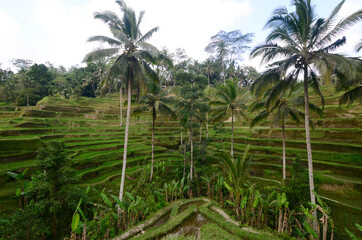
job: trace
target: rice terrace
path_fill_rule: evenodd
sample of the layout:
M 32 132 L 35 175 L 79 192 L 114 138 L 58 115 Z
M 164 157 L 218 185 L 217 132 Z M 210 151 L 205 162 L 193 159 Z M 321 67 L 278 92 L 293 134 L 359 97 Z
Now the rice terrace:
M 242 0 L 156 1 L 84 0 L 74 3 L 63 0 L 40 1 L 33 0 L 27 11 L 10 3 L 0 3 L 0 19 L 8 35 L 0 44 L 0 240 L 61 239 L 75 240 L 112 239 L 216 240 L 323 239 L 362 239 L 362 6 L 359 1 L 349 0 L 318 1 L 306 0 L 252 1 Z M 26 26 L 34 27 L 31 33 Z

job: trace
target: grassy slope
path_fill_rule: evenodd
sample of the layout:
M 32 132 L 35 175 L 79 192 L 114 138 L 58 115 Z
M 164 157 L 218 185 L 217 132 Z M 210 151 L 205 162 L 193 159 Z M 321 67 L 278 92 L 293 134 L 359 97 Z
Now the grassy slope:
M 0 202 L 8 204 L 9 199 L 15 201 L 13 194 L 18 185 L 11 180 L 6 171 L 19 171 L 24 168 L 34 166 L 35 162 L 32 154 L 39 145 L 39 139 L 45 142 L 53 139 L 64 141 L 73 163 L 78 170 L 84 184 L 103 184 L 111 179 L 119 179 L 122 152 L 124 128 L 120 128 L 118 118 L 119 110 L 117 95 L 104 98 L 81 98 L 76 101 L 60 99 L 49 97 L 45 98 L 35 107 L 25 108 L 21 111 L 14 111 L 10 108 L 3 109 L 0 113 L 0 162 L 8 162 L 0 164 Z M 330 199 L 358 208 L 362 208 L 360 200 L 362 196 L 362 139 L 361 117 L 362 107 L 356 104 L 348 107 L 339 108 L 336 97 L 331 89 L 324 89 L 326 100 L 325 113 L 323 118 L 314 116 L 316 127 L 312 134 L 312 144 L 316 181 L 321 183 L 319 190 L 320 194 Z M 268 184 L 281 181 L 281 128 L 276 128 L 270 133 L 267 122 L 251 130 L 247 121 L 242 121 L 235 124 L 235 153 L 240 154 L 248 143 L 252 144 L 251 153 L 254 159 L 251 172 L 255 179 Z M 149 163 L 151 130 L 150 121 L 150 115 L 146 115 L 131 118 L 129 159 L 130 173 Z M 179 142 L 179 127 L 176 121 L 166 122 L 158 119 L 156 129 L 156 161 L 170 160 L 175 161 L 183 161 L 182 157 L 175 150 Z M 294 157 L 299 154 L 306 163 L 306 155 L 304 139 L 305 134 L 302 125 L 298 126 L 289 123 L 287 130 L 287 159 L 289 164 Z M 211 127 L 209 135 L 213 140 L 208 152 L 220 150 L 229 151 L 230 130 L 230 123 L 225 123 L 223 127 L 219 129 Z M 312 95 L 312 101 L 318 104 L 318 99 Z M 342 208 L 347 207 L 340 204 L 333 204 Z

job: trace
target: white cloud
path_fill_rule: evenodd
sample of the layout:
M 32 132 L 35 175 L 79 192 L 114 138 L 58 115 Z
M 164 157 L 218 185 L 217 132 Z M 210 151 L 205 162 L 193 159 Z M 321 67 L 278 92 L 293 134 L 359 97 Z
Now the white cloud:
M 156 26 L 160 26 L 160 31 L 154 34 L 150 41 L 152 43 L 158 47 L 166 46 L 172 51 L 179 47 L 184 48 L 191 58 L 202 59 L 205 57 L 204 48 L 209 41 L 211 36 L 215 34 L 222 29 L 226 29 L 233 24 L 236 19 L 242 16 L 247 16 L 252 12 L 248 0 L 243 2 L 218 0 L 200 0 L 196 1 L 190 0 L 177 1 L 163 0 L 134 0 L 126 2 L 138 13 L 142 10 L 146 11 L 141 28 L 145 34 L 145 32 Z M 48 48 L 48 51 L 41 61 L 50 61 L 57 65 L 62 64 L 68 67 L 81 62 L 85 54 L 92 50 L 97 45 L 85 42 L 87 38 L 93 35 L 109 35 L 107 27 L 101 21 L 93 19 L 93 12 L 108 10 L 121 14 L 119 8 L 113 0 L 92 0 L 86 3 L 82 6 L 66 6 L 59 0 L 39 0 L 34 13 L 35 20 L 43 29 L 47 33 L 44 47 Z
M 350 29 L 342 33 L 342 36 L 346 36 L 347 40 L 347 41 L 346 45 L 340 48 L 338 52 L 345 54 L 345 55 L 354 56 L 361 55 L 359 54 L 354 51 L 357 44 L 362 38 L 362 25 L 361 23 L 353 25 Z M 362 9 L 362 1 L 358 0 L 350 0 L 345 2 L 345 3 L 341 9 L 339 15 L 337 19 L 344 19 L 352 14 L 358 10 Z
M 20 26 L 18 22 L 17 22 L 4 11 L 0 8 L 0 28 L 2 32 L 2 36 L 0 38 L 0 61 L 6 68 L 8 65 L 8 60 L 14 56 L 14 54 L 16 55 L 20 53 L 19 48 L 21 36 L 20 32 Z
M 173 51 L 179 47 L 184 48 L 189 56 L 196 59 L 202 59 L 206 57 L 204 49 L 210 40 L 211 36 L 216 34 L 219 30 L 226 30 L 233 24 L 235 20 L 241 17 L 250 15 L 252 11 L 248 0 L 242 2 L 234 1 L 212 0 L 200 0 L 196 1 L 192 0 L 177 1 L 163 0 L 156 0 L 152 1 L 146 0 L 136 0 L 131 2 L 135 9 L 146 9 L 146 13 L 144 21 L 147 30 L 155 26 L 159 26 L 160 30 L 151 40 L 157 47 L 166 46 Z
M 29 11 L 29 16 L 17 19 L 0 9 L 0 26 L 6 37 L 0 38 L 0 63 L 2 59 L 21 58 L 26 58 L 41 62 L 49 61 L 57 65 L 62 65 L 69 67 L 76 64 L 80 64 L 84 56 L 99 44 L 93 43 L 86 43 L 86 39 L 94 35 L 109 35 L 108 27 L 100 21 L 93 18 L 93 12 L 109 10 L 120 14 L 120 10 L 114 0 L 89 0 L 80 2 L 76 1 L 50 0 L 33 0 L 34 3 Z M 126 0 L 130 7 L 135 9 L 137 13 L 142 10 L 146 11 L 141 28 L 143 33 L 155 26 L 159 26 L 160 30 L 149 41 L 159 48 L 165 46 L 172 51 L 179 47 L 184 48 L 189 56 L 202 61 L 206 56 L 204 49 L 210 40 L 211 36 L 222 30 L 230 31 L 235 29 L 243 19 L 252 20 L 255 14 L 252 7 L 253 1 L 246 0 L 135 0 Z M 345 32 L 348 43 L 341 51 L 350 53 L 362 34 L 362 23 Z M 341 16 L 347 16 L 357 9 L 362 9 L 362 2 L 358 0 L 347 0 L 341 11 Z M 244 62 L 260 69 L 258 60 L 249 61 L 248 54 L 244 54 Z M 256 35 L 260 34 L 261 29 L 255 29 Z
M 86 40 L 92 35 L 105 33 L 106 28 L 100 22 L 96 22 L 93 18 L 94 7 L 91 2 L 82 6 L 66 6 L 58 0 L 40 0 L 35 8 L 34 17 L 36 21 L 44 30 L 46 38 L 41 42 L 45 42 L 43 51 L 47 49 L 49 51 L 44 53 L 43 52 L 42 61 L 49 61 L 58 65 L 64 65 L 68 67 L 80 63 L 86 53 L 92 50 L 93 44 L 86 45 Z

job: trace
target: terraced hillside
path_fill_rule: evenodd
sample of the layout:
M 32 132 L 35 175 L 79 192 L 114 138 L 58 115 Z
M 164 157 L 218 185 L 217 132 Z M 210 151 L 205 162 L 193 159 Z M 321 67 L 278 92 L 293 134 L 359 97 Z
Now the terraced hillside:
M 76 101 L 46 97 L 34 107 L 17 109 L 4 105 L 0 105 L 0 211 L 9 211 L 16 206 L 15 190 L 21 183 L 13 180 L 6 172 L 11 171 L 19 172 L 23 169 L 34 167 L 37 148 L 44 142 L 56 139 L 64 141 L 78 175 L 82 178 L 82 185 L 98 185 L 119 177 L 121 173 L 124 129 L 119 127 L 119 103 L 116 96 L 101 98 L 80 98 Z M 316 127 L 312 134 L 312 147 L 316 181 L 319 186 L 318 191 L 332 207 L 334 216 L 343 228 L 362 221 L 362 156 L 362 107 L 356 104 L 347 109 L 338 107 L 338 98 L 331 89 L 325 89 L 326 104 L 323 118 L 313 118 Z M 235 124 L 235 154 L 242 153 L 247 143 L 252 145 L 251 154 L 253 158 L 251 174 L 258 184 L 278 184 L 282 178 L 281 173 L 281 156 L 282 152 L 281 129 L 276 128 L 270 134 L 268 122 L 251 130 L 248 121 L 242 121 Z M 128 168 L 128 172 L 136 171 L 150 162 L 151 137 L 150 114 L 131 118 Z M 155 161 L 176 162 L 182 163 L 183 158 L 177 149 L 179 145 L 179 126 L 177 121 L 165 121 L 161 119 L 156 124 L 156 138 Z M 289 123 L 287 130 L 287 161 L 288 167 L 297 154 L 302 157 L 302 161 L 306 162 L 305 137 L 304 127 Z M 226 122 L 220 127 L 210 127 L 209 137 L 211 141 L 208 148 L 209 153 L 218 150 L 230 151 L 230 123 Z M 317 97 L 313 101 L 318 102 Z
M 121 159 L 123 150 L 124 128 L 119 128 L 119 104 L 116 98 L 109 98 L 93 99 L 81 98 L 76 102 L 69 100 L 50 98 L 44 98 L 37 106 L 16 110 L 3 106 L 0 115 L 1 126 L 0 135 L 0 200 L 0 212 L 16 207 L 14 193 L 21 183 L 15 181 L 8 176 L 7 171 L 20 171 L 25 168 L 32 168 L 35 164 L 36 151 L 43 141 L 63 140 L 71 158 L 73 166 L 78 170 L 77 174 L 82 178 L 82 185 L 95 185 L 116 177 L 121 174 Z M 150 158 L 150 140 L 151 132 L 147 117 L 133 118 L 131 122 L 128 153 L 128 171 L 134 171 L 145 165 Z M 177 127 L 172 127 L 172 122 L 166 127 L 156 126 L 157 136 L 155 151 L 155 161 L 168 160 L 181 160 L 181 155 L 176 151 L 178 143 L 176 132 Z

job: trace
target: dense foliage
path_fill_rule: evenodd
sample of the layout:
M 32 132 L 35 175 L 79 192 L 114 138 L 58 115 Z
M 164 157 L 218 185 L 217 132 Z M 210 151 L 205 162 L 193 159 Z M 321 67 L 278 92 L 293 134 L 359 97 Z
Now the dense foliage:
M 153 213 L 179 199 L 205 196 L 231 213 L 240 224 L 255 228 L 270 231 L 283 238 L 334 239 L 335 225 L 331 215 L 332 210 L 318 194 L 319 181 L 314 182 L 310 129 L 315 127 L 313 118 L 322 116 L 322 109 L 310 102 L 309 87 L 315 91 L 325 105 L 320 85 L 335 84 L 335 89 L 347 91 L 340 99 L 340 103 L 351 103 L 361 99 L 360 92 L 361 60 L 342 56 L 331 52 L 345 43 L 346 37 L 336 40 L 332 39 L 343 30 L 362 19 L 361 9 L 336 25 L 331 30 L 331 24 L 345 1 L 340 2 L 328 19 L 317 18 L 314 7 L 309 0 L 292 0 L 296 12 L 288 12 L 286 8 L 276 9 L 267 24 L 271 31 L 264 44 L 253 49 L 252 56 L 261 56 L 264 62 L 274 61 L 268 70 L 260 75 L 253 67 L 242 66 L 240 56 L 249 46 L 253 37 L 252 33 L 243 34 L 238 30 L 229 32 L 221 31 L 212 37 L 205 49 L 211 56 L 201 63 L 188 57 L 183 49 L 179 49 L 173 54 L 166 49 L 160 50 L 146 42 L 159 28 L 153 28 L 144 35 L 139 29 L 144 12 L 137 17 L 135 12 L 122 1 L 116 0 L 122 12 L 120 17 L 109 11 L 95 13 L 95 17 L 107 25 L 113 37 L 93 36 L 88 40 L 106 43 L 111 47 L 94 50 L 85 56 L 86 66 L 67 69 L 46 64 L 37 64 L 28 60 L 18 59 L 12 62 L 17 71 L 0 69 L 0 99 L 6 107 L 22 110 L 29 110 L 45 97 L 50 96 L 77 101 L 81 96 L 102 99 L 102 95 L 114 96 L 120 93 L 120 127 L 125 138 L 120 147 L 110 149 L 123 157 L 121 179 L 111 176 L 99 185 L 83 186 L 77 170 L 83 172 L 99 163 L 91 161 L 84 166 L 70 158 L 82 152 L 82 148 L 76 152 L 68 151 L 62 142 L 48 140 L 49 136 L 35 139 L 43 146 L 36 152 L 36 167 L 30 170 L 21 168 L 7 172 L 7 177 L 21 186 L 16 192 L 20 207 L 13 212 L 0 217 L 0 239 L 111 239 L 144 220 Z M 238 139 L 239 148 L 234 152 L 234 125 L 241 118 L 252 128 L 266 121 L 272 129 L 278 126 L 282 129 L 282 181 L 271 180 L 272 184 L 257 185 L 250 174 L 250 165 L 259 151 L 256 147 L 251 155 L 249 151 L 253 147 L 246 143 L 250 139 Z M 127 158 L 135 154 L 137 150 L 127 151 L 131 116 L 147 115 L 151 111 L 151 162 L 132 174 L 126 174 Z M 180 137 L 172 147 L 172 152 L 182 156 L 183 161 L 173 160 L 154 161 L 154 157 L 158 142 L 154 139 L 157 134 L 156 121 L 167 121 L 171 118 L 176 121 Z M 304 122 L 307 150 L 308 170 L 303 166 L 300 155 L 287 163 L 286 129 Z M 127 89 L 127 117 L 124 133 L 122 122 L 123 89 Z M 209 124 L 214 128 L 215 136 L 209 136 Z M 99 113 L 105 117 L 98 123 L 102 124 L 107 121 L 107 114 Z M 347 229 L 348 236 L 354 235 Z M 230 121 L 231 128 L 225 126 Z

